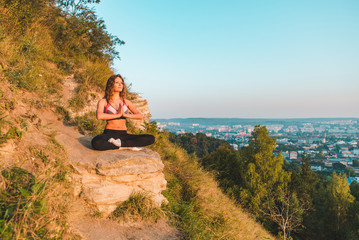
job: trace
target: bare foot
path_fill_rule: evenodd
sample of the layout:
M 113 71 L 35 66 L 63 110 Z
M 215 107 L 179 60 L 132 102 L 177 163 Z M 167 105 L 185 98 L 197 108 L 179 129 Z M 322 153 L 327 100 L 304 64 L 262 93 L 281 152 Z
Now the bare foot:
M 119 139 L 110 138 L 108 141 L 109 142 L 120 148 L 121 146 L 121 140 Z

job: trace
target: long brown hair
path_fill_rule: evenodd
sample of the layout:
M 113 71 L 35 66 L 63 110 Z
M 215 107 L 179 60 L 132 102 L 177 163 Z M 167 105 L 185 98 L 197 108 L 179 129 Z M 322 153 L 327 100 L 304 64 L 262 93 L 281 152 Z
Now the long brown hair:
M 119 74 L 115 75 L 113 75 L 110 77 L 109 78 L 106 85 L 105 94 L 104 98 L 105 98 L 108 104 L 113 95 L 113 89 L 114 83 L 116 78 L 120 78 L 122 81 L 123 86 L 123 90 L 119 93 L 120 97 L 124 101 L 125 96 L 127 92 L 127 90 L 123 77 Z

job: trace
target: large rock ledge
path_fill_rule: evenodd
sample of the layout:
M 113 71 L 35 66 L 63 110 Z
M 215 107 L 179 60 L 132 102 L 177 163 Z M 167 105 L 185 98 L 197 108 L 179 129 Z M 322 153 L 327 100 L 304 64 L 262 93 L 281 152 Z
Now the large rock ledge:
M 100 212 L 107 216 L 116 209 L 119 203 L 126 201 L 133 192 L 146 192 L 158 207 L 163 202 L 168 202 L 161 193 L 166 187 L 166 181 L 162 172 L 164 165 L 161 160 L 159 154 L 151 150 L 144 148 L 140 151 L 122 150 L 96 151 L 91 149 L 90 144 L 91 137 L 81 136 L 74 138 L 67 135 L 65 131 L 57 135 L 56 139 L 66 146 L 70 157 L 70 162 L 76 171 L 72 176 L 75 195 L 82 195 L 87 199 L 89 203 L 97 207 Z

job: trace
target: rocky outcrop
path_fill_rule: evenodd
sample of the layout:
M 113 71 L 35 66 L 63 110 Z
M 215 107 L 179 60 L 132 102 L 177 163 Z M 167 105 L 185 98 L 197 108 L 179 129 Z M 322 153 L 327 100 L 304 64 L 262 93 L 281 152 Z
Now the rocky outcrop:
M 105 152 L 97 156 L 96 161 L 90 166 L 86 164 L 76 166 L 77 173 L 77 192 L 84 194 L 87 199 L 97 207 L 99 211 L 107 215 L 114 211 L 119 203 L 127 200 L 132 193 L 142 191 L 148 193 L 156 205 L 160 206 L 165 199 L 160 192 L 166 189 L 166 182 L 162 171 L 164 166 L 158 154 L 148 149 L 139 151 L 128 151 L 130 150 Z
M 122 150 L 98 151 L 92 150 L 90 146 L 91 137 L 81 135 L 75 136 L 68 136 L 63 129 L 62 132 L 57 135 L 56 139 L 66 146 L 73 146 L 67 149 L 70 156 L 70 162 L 76 172 L 72 175 L 72 179 L 75 195 L 81 195 L 87 199 L 89 203 L 95 206 L 104 216 L 108 216 L 117 207 L 119 203 L 126 201 L 133 192 L 146 192 L 157 206 L 160 206 L 162 202 L 168 202 L 161 193 L 166 187 L 166 181 L 162 172 L 164 167 L 159 154 L 151 150 L 144 148 L 140 151 Z
M 146 123 L 150 122 L 150 119 L 152 115 L 150 113 L 147 100 L 143 99 L 142 97 L 137 94 L 131 94 L 131 100 L 133 104 L 134 104 L 141 114 L 142 114 L 143 118 L 142 120 L 134 120 L 130 119 L 131 123 L 137 128 L 139 129 L 143 129 L 144 128 L 144 124 L 146 121 Z

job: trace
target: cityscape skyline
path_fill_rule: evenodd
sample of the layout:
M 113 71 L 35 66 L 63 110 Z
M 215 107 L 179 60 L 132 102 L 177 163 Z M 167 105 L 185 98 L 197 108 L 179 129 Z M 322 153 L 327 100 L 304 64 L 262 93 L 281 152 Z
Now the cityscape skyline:
M 285 1 L 281 0 L 268 2 L 252 1 L 192 1 L 170 2 L 158 0 L 147 2 L 142 0 L 129 2 L 109 0 L 94 6 L 99 16 L 105 21 L 108 31 L 127 43 L 118 48 L 121 59 L 114 62 L 115 72 L 124 75 L 127 84 L 132 84 L 132 91 L 137 92 L 147 100 L 153 118 L 200 117 L 211 118 L 215 117 L 260 118 L 358 118 L 359 88 L 359 44 L 359 14 L 359 1 Z
M 303 155 L 310 156 L 310 163 L 311 167 L 314 171 L 329 175 L 333 172 L 339 172 L 346 173 L 348 177 L 348 182 L 359 181 L 359 119 L 293 119 L 289 120 L 281 119 L 264 119 L 260 120 L 250 119 L 201 119 L 191 118 L 189 119 L 156 119 L 157 125 L 161 132 L 164 130 L 175 134 L 177 139 L 190 139 L 191 143 L 196 146 L 201 139 L 203 140 L 204 136 L 224 140 L 230 144 L 234 150 L 242 149 L 248 146 L 256 125 L 266 126 L 266 129 L 271 136 L 275 137 L 276 146 L 275 151 L 278 155 L 279 151 L 284 159 L 290 163 L 294 163 L 301 164 Z

